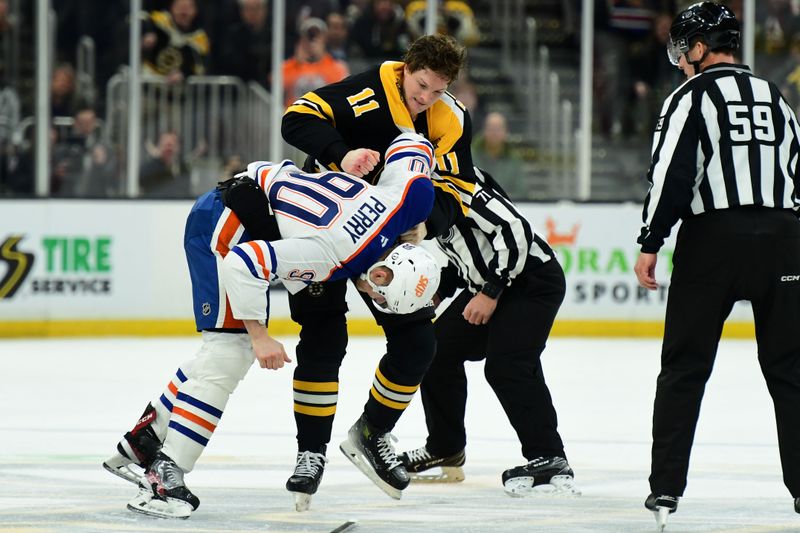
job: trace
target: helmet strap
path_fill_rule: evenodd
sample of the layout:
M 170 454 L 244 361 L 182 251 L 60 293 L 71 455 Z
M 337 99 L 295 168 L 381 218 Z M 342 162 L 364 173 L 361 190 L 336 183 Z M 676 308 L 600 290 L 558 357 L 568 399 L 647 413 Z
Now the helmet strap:
M 689 55 L 690 50 L 684 53 L 685 58 L 687 62 L 693 66 L 695 75 L 700 74 L 701 70 L 700 66 L 706 59 L 711 50 L 709 46 L 705 43 L 703 43 L 706 48 L 702 56 L 698 60 L 694 61 L 690 60 Z

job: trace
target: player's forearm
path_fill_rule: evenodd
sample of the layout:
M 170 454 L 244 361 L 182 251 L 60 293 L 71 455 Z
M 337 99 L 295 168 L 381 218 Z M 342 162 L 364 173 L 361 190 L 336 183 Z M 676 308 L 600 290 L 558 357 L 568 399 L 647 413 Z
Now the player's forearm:
M 342 160 L 351 148 L 346 144 L 341 134 L 328 122 L 312 115 L 290 112 L 283 116 L 281 132 L 283 137 L 286 142 L 327 165 L 331 163 L 340 166 Z

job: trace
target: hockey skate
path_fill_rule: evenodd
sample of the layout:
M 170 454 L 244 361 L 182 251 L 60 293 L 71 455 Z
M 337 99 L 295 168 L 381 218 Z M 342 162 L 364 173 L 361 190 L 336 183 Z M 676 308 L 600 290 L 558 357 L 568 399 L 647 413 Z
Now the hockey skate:
M 136 497 L 128 502 L 127 508 L 132 511 L 160 518 L 188 518 L 199 505 L 199 499 L 185 486 L 183 478 L 183 471 L 166 455 L 159 453 L 145 473 L 145 478 L 140 484 L 140 490 Z
M 662 495 L 657 496 L 651 493 L 646 499 L 644 506 L 654 513 L 658 529 L 661 533 L 665 529 L 667 522 L 668 515 L 676 511 L 678 504 L 679 497 L 676 496 Z
M 102 463 L 103 467 L 111 473 L 134 484 L 138 484 L 143 480 L 145 471 L 155 458 L 161 447 L 161 443 L 152 427 L 156 417 L 156 412 L 151 403 L 148 406 L 132 431 L 125 434 L 123 439 L 117 445 L 117 453 Z
M 398 457 L 407 471 L 412 482 L 450 483 L 463 481 L 465 477 L 462 467 L 465 463 L 465 452 L 462 450 L 452 455 L 445 457 L 434 456 L 428 451 L 427 446 L 404 452 Z M 422 472 L 439 467 L 440 473 L 433 472 L 423 473 Z
M 325 465 L 328 461 L 325 455 L 325 447 L 323 446 L 322 453 L 317 453 L 309 451 L 298 452 L 296 467 L 293 474 L 286 482 L 286 489 L 290 492 L 294 494 L 296 511 L 300 512 L 308 510 L 310 506 L 311 496 L 316 493 L 324 472 Z
M 347 439 L 340 444 L 340 449 L 349 460 L 381 489 L 388 495 L 395 499 L 400 499 L 402 492 L 408 485 L 410 481 L 407 471 L 398 458 L 391 441 L 397 439 L 390 433 L 379 433 L 370 426 L 362 415 L 356 423 L 350 428 Z
M 526 464 L 506 470 L 502 475 L 502 480 L 505 492 L 510 496 L 515 497 L 542 496 L 580 496 L 581 492 L 574 483 L 574 475 L 572 469 L 564 458 L 555 457 L 540 457 L 532 460 Z
M 796 513 L 800 514 L 800 498 L 795 498 L 794 501 L 794 509 Z

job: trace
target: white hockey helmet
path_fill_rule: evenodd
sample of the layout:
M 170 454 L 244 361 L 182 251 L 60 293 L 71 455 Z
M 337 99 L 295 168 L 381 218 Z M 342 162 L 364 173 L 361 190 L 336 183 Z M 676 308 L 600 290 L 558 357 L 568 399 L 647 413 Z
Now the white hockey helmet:
M 366 280 L 374 291 L 384 297 L 386 301 L 385 306 L 375 305 L 379 310 L 393 314 L 408 314 L 425 307 L 431 300 L 439 285 L 440 279 L 440 269 L 437 261 L 433 255 L 424 248 L 410 243 L 403 243 L 394 248 L 384 260 L 374 263 L 361 278 Z M 381 265 L 392 269 L 393 276 L 392 280 L 387 286 L 378 286 L 369 279 L 371 271 Z

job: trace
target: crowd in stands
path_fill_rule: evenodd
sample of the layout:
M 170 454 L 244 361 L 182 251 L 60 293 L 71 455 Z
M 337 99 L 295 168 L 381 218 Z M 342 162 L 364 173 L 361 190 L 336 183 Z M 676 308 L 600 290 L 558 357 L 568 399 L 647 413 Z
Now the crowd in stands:
M 103 137 L 104 91 L 109 79 L 128 61 L 129 3 L 124 0 L 107 0 L 99 11 L 94 3 L 77 0 L 51 0 L 56 14 L 56 50 L 50 90 L 51 112 L 55 126 L 51 132 L 51 195 L 56 196 L 120 196 L 127 190 L 119 177 L 124 169 L 124 147 L 107 145 Z M 269 0 L 144 0 L 140 18 L 143 73 L 161 77 L 170 84 L 181 84 L 191 76 L 233 76 L 245 82 L 256 82 L 269 91 L 272 66 L 272 24 Z M 391 0 L 299 0 L 287 2 L 283 70 L 285 100 L 287 105 L 306 92 L 348 76 L 354 63 L 358 69 L 389 59 L 398 60 L 414 37 L 424 33 L 425 1 Z M 143 196 L 173 197 L 190 195 L 189 166 L 181 152 L 181 139 L 177 131 L 161 131 L 156 139 L 143 139 L 140 187 Z M 0 126 L 0 194 L 34 194 L 34 129 L 30 122 L 19 132 L 15 144 Z M 0 0 L 0 80 L 26 95 L 21 100 L 22 116 L 33 116 L 33 68 L 10 80 L 5 55 L 13 51 L 8 41 L 12 24 L 26 27 L 26 37 L 33 38 L 33 6 L 23 5 L 16 21 L 9 12 L 9 0 Z M 439 7 L 442 14 L 441 29 L 473 45 L 478 36 L 470 8 L 464 1 L 447 1 Z M 83 36 L 90 36 L 95 44 L 96 74 L 93 93 L 82 91 L 77 79 L 76 51 Z
M 51 0 L 56 16 L 54 32 L 56 38 L 50 92 L 53 127 L 51 134 L 51 193 L 55 196 L 105 197 L 125 195 L 125 147 L 112 144 L 104 128 L 107 118 L 105 93 L 108 81 L 128 63 L 129 1 L 107 0 L 99 10 L 95 3 L 78 0 Z M 257 83 L 269 92 L 272 67 L 272 16 L 270 0 L 144 0 L 140 16 L 143 71 L 179 87 L 191 76 L 232 76 L 246 83 Z M 425 32 L 426 0 L 294 0 L 286 2 L 283 72 L 285 105 L 309 91 L 385 60 L 399 60 L 409 43 Z M 673 15 L 690 1 L 686 0 L 602 0 L 595 3 L 595 129 L 609 139 L 648 138 L 664 97 L 682 81 L 681 73 L 670 64 L 664 52 Z M 34 127 L 29 119 L 34 111 L 33 2 L 20 2 L 20 13 L 11 13 L 9 0 L 0 0 L 0 195 L 33 195 Z M 756 3 L 756 41 L 758 71 L 778 83 L 796 110 L 800 105 L 800 0 L 765 0 Z M 141 140 L 141 195 L 162 197 L 191 196 L 192 142 L 174 123 Z M 499 175 L 522 172 L 519 159 L 510 140 L 507 116 L 486 110 L 475 84 L 467 74 L 449 88 L 471 110 L 477 162 Z M 480 36 L 469 0 L 438 0 L 437 31 L 453 35 L 468 47 L 478 44 Z M 75 54 L 84 35 L 95 43 L 95 73 L 88 86 Z M 513 197 L 524 198 L 527 190 L 518 183 L 502 183 Z M 563 0 L 564 8 L 577 12 L 580 0 Z M 742 0 L 726 2 L 742 17 Z M 234 162 L 240 154 L 225 154 L 220 165 Z M 18 102 L 8 94 L 15 89 Z

